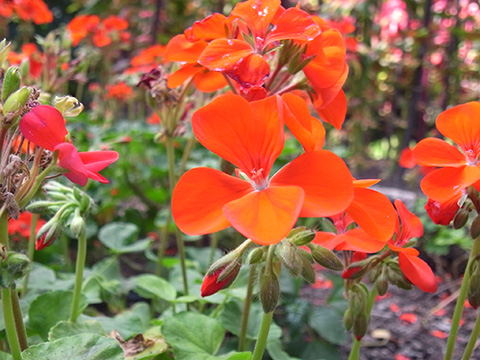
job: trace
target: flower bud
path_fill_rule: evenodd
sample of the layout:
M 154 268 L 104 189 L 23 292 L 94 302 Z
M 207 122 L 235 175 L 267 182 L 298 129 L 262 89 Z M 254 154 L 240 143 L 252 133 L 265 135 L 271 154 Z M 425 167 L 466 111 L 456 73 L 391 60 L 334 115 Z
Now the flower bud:
M 280 289 L 279 282 L 277 277 L 274 273 L 266 270 L 260 280 L 260 298 L 264 313 L 269 313 L 275 310 L 279 297 L 280 293 Z
M 470 232 L 472 239 L 474 239 L 480 236 L 480 216 L 477 216 L 473 221 L 471 227 Z
M 343 318 L 343 322 L 345 330 L 347 330 L 347 331 L 351 329 L 353 325 L 354 318 L 350 309 L 348 308 L 347 308 L 344 314 Z
M 253 249 L 248 256 L 247 263 L 251 265 L 260 263 L 264 260 L 265 252 L 266 247 L 260 247 Z
M 27 58 L 23 60 L 22 61 L 20 65 L 20 73 L 22 77 L 23 78 L 27 78 L 28 74 L 29 76 L 30 68 L 30 60 Z
M 469 213 L 468 211 L 464 209 L 460 209 L 456 214 L 453 219 L 453 225 L 454 229 L 459 229 L 463 227 L 466 223 L 469 217 Z
M 407 279 L 399 268 L 398 267 L 397 269 L 398 264 L 396 264 L 397 266 L 388 266 L 386 272 L 388 280 L 393 284 L 398 287 L 405 290 L 409 290 L 413 287 L 412 286 L 411 282 Z
M 288 234 L 287 238 L 291 243 L 297 246 L 301 246 L 306 245 L 312 241 L 315 237 L 315 232 L 312 230 L 307 229 L 304 227 L 301 227 L 294 229 Z
M 378 277 L 375 282 L 375 287 L 377 290 L 378 294 L 382 296 L 385 295 L 388 290 L 388 286 L 389 284 L 387 275 L 385 269 L 382 269 L 379 276 Z
M 82 112 L 84 108 L 83 104 L 74 97 L 69 95 L 61 97 L 56 96 L 54 101 L 54 105 L 57 110 L 65 117 L 73 117 L 77 116 Z
M 301 274 L 302 276 L 308 283 L 313 284 L 316 282 L 316 274 L 314 269 L 311 263 L 306 257 L 302 256 L 300 256 L 300 258 L 302 262 L 302 269 Z
M 16 280 L 23 278 L 30 270 L 30 261 L 27 256 L 19 253 L 10 252 L 7 256 L 6 260 L 1 263 L 0 270 L 0 287 L 5 288 L 14 288 Z
M 74 215 L 70 222 L 70 228 L 75 236 L 79 237 L 85 230 L 86 232 L 86 226 L 85 222 L 83 218 L 80 214 L 78 207 L 75 211 Z
M 11 43 L 7 43 L 6 39 L 3 39 L 0 43 L 0 68 L 4 67 L 3 66 L 3 64 L 7 58 L 10 51 L 10 47 Z
M 335 254 L 331 251 L 319 245 L 312 246 L 310 248 L 313 259 L 319 264 L 330 270 L 340 271 L 344 269 L 344 267 L 342 263 Z
M 202 284 L 201 289 L 201 296 L 204 297 L 209 296 L 214 294 L 220 290 L 229 286 L 234 281 L 238 274 L 241 267 L 241 262 L 234 262 L 222 268 L 218 268 L 215 272 L 211 273 L 207 273 Z M 223 278 L 220 281 L 220 275 Z
M 20 88 L 21 81 L 20 72 L 17 67 L 12 66 L 7 69 L 4 77 L 3 82 L 1 93 L 1 99 L 4 103 L 9 96 Z
M 469 281 L 467 297 L 470 304 L 474 309 L 477 309 L 480 305 L 480 271 L 475 271 L 471 276 Z
M 359 341 L 363 338 L 367 331 L 368 327 L 368 319 L 365 313 L 356 316 L 353 322 L 353 333 L 357 340 Z
M 350 290 L 348 294 L 349 306 L 353 316 L 356 317 L 360 314 L 365 312 L 366 308 L 367 299 L 367 295 L 363 290 L 359 289 L 359 286 L 354 286 L 351 291 Z
M 291 274 L 295 277 L 300 275 L 302 271 L 302 261 L 300 256 L 297 252 L 297 250 L 295 246 L 288 242 L 282 242 L 275 248 L 276 254 L 278 258 Z
M 31 93 L 30 89 L 26 87 L 23 87 L 11 94 L 6 100 L 3 106 L 3 113 L 5 116 L 10 112 L 15 112 L 21 109 L 26 103 Z

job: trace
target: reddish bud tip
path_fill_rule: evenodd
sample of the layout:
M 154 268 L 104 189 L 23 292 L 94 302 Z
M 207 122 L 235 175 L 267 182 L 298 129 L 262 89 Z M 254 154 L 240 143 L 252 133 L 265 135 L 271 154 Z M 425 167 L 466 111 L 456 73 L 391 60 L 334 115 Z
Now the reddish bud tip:
M 226 268 L 227 266 L 220 268 L 216 271 L 210 274 L 207 274 L 205 277 L 201 287 L 201 296 L 204 297 L 212 295 L 224 288 L 229 286 L 235 279 L 240 269 L 241 265 L 240 263 L 232 269 L 230 274 L 220 281 L 217 281 L 219 277 Z

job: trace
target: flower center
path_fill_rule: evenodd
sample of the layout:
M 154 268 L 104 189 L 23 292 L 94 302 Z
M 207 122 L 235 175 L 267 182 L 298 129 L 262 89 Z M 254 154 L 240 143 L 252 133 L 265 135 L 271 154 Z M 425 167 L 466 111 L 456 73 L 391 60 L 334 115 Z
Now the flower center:
M 475 152 L 471 149 L 467 150 L 466 149 L 465 153 L 467 165 L 472 166 L 476 166 L 478 162 L 477 156 L 476 156 Z
M 253 181 L 253 185 L 256 190 L 263 190 L 268 187 L 268 180 L 265 174 L 264 173 L 264 169 L 262 168 L 258 169 L 258 170 L 254 168 L 250 171 L 251 175 L 251 180 Z

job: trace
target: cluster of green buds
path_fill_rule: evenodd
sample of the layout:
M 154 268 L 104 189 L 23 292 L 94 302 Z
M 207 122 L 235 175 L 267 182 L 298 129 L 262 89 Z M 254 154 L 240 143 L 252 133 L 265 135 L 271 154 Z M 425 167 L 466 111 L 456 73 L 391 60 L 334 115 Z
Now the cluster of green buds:
M 21 279 L 27 275 L 31 268 L 31 263 L 29 259 L 26 255 L 18 253 L 12 252 L 8 252 L 7 256 L 0 264 L 0 287 L 14 289 L 16 286 L 16 282 Z
M 457 211 L 453 219 L 453 226 L 456 230 L 462 228 L 466 226 L 472 212 L 475 211 L 476 215 L 473 220 L 470 227 L 470 234 L 473 239 L 477 238 L 480 234 L 480 193 L 472 186 L 470 186 L 466 194 L 460 199 L 459 204 L 460 207 Z
M 28 211 L 42 213 L 48 211 L 55 215 L 41 227 L 37 234 L 36 249 L 39 250 L 51 244 L 61 230 L 68 227 L 75 237 L 79 237 L 86 232 L 86 225 L 85 218 L 91 210 L 93 206 L 93 200 L 86 194 L 77 188 L 68 187 L 54 181 L 51 181 L 44 185 L 46 192 L 47 200 L 41 200 L 31 203 L 27 208 Z
M 290 74 L 294 75 L 302 70 L 312 61 L 315 56 L 311 56 L 307 57 L 305 54 L 307 46 L 294 43 L 291 39 L 288 40 L 282 40 L 281 45 L 279 59 L 279 64 L 287 65 L 287 70 Z
M 369 320 L 367 308 L 368 290 L 364 284 L 360 283 L 354 283 L 347 292 L 349 306 L 344 314 L 344 325 L 346 330 L 352 329 L 353 333 L 357 340 L 361 340 L 366 333 L 368 328 Z
M 408 290 L 412 289 L 412 284 L 405 276 L 401 270 L 398 263 L 398 258 L 386 260 L 380 263 L 372 269 L 369 273 L 369 277 L 370 281 L 375 287 L 377 291 L 381 296 L 385 295 L 388 290 L 389 283 L 396 286 L 401 289 Z

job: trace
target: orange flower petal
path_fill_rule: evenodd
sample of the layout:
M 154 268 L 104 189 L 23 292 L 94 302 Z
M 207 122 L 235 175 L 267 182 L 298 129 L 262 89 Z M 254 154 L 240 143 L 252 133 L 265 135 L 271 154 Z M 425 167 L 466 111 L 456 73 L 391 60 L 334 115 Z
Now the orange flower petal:
M 229 70 L 238 65 L 239 62 L 244 60 L 249 55 L 253 54 L 253 51 L 249 44 L 242 40 L 234 39 L 226 39 L 222 38 L 211 41 L 202 53 L 197 62 L 213 71 L 224 71 Z
M 446 166 L 457 167 L 466 165 L 466 160 L 465 155 L 460 152 L 458 148 L 449 144 L 443 140 L 436 138 L 428 138 L 420 141 L 413 150 L 413 156 L 416 163 L 420 165 L 429 166 L 448 167 Z
M 204 40 L 210 40 L 223 37 L 227 37 L 226 28 L 226 18 L 223 14 L 215 13 L 200 21 L 195 22 L 193 25 L 184 32 L 185 36 L 189 41 Z
M 360 180 L 353 180 L 353 184 L 354 188 L 366 188 L 374 185 L 380 182 L 382 180 L 378 179 L 362 179 Z
M 319 92 L 317 90 L 317 94 L 314 94 L 314 105 L 319 115 L 322 120 L 329 123 L 337 129 L 341 128 L 345 119 L 346 114 L 347 110 L 347 102 L 346 97 L 344 91 L 340 89 L 338 91 L 335 86 L 325 91 Z M 343 86 L 343 82 L 341 80 L 338 85 Z M 321 103 L 319 103 L 319 99 L 321 99 Z M 331 97 L 332 93 L 335 96 Z M 345 80 L 347 75 L 345 74 Z
M 193 63 L 188 63 L 183 65 L 180 69 L 173 73 L 168 76 L 167 81 L 167 86 L 172 89 L 180 86 L 184 84 L 188 79 L 206 69 L 201 66 L 201 65 Z
M 279 111 L 276 97 L 271 97 L 251 103 L 237 95 L 226 94 L 217 98 L 209 104 L 196 111 L 192 118 L 192 125 L 194 133 L 200 142 L 211 151 L 240 168 L 247 176 L 251 176 L 253 171 L 262 172 L 264 176 L 268 176 L 273 163 L 283 149 L 283 127 L 279 115 Z
M 228 85 L 227 81 L 222 73 L 210 71 L 204 68 L 201 69 L 204 70 L 197 73 L 194 78 L 194 82 L 195 86 L 198 90 L 202 92 L 207 93 L 213 92 L 223 88 Z
M 300 216 L 305 217 L 321 217 L 335 215 L 345 210 L 353 199 L 353 192 L 352 177 L 344 162 L 336 155 L 329 151 L 323 150 L 304 153 L 282 168 L 271 180 L 271 184 L 300 186 L 305 192 L 305 200 Z
M 245 58 L 240 61 L 233 67 L 227 70 L 225 73 L 237 82 L 243 87 L 249 88 L 255 86 L 259 86 L 263 85 L 270 72 L 270 68 L 268 63 L 266 61 L 261 55 L 255 54 L 250 54 Z
M 413 238 L 420 238 L 423 234 L 423 226 L 421 220 L 415 215 L 408 210 L 405 205 L 401 200 L 395 200 L 394 203 L 402 226 L 401 233 L 397 233 L 396 245 L 403 245 Z
M 399 253 L 399 262 L 400 268 L 409 281 L 410 281 L 422 291 L 432 293 L 437 291 L 437 283 L 433 272 L 426 262 L 416 256 L 410 256 L 403 253 Z
M 323 146 L 325 138 L 325 129 L 318 119 L 311 116 L 308 106 L 304 99 L 299 96 L 289 93 L 282 96 L 282 99 L 285 106 L 284 110 L 284 122 L 295 137 L 302 145 L 306 152 L 310 151 L 321 150 Z
M 222 208 L 227 203 L 236 199 L 240 198 L 253 191 L 252 186 L 246 181 L 238 179 L 214 169 L 200 167 L 190 170 L 180 178 L 174 190 L 172 198 L 172 214 L 176 224 L 182 232 L 191 235 L 200 235 L 215 232 L 227 228 L 230 224 L 223 214 Z
M 480 156 L 480 123 L 478 119 L 480 115 L 480 102 L 470 102 L 465 104 L 456 106 L 441 113 L 436 120 L 436 127 L 443 135 L 451 139 L 461 147 L 464 151 L 469 150 L 474 150 L 476 157 Z
M 377 240 L 368 234 L 361 228 L 355 228 L 357 229 L 350 230 L 343 234 L 337 235 L 342 241 L 336 248 L 336 250 L 347 250 L 356 251 L 364 253 L 375 253 L 381 250 L 385 247 L 385 242 Z
M 247 1 L 238 3 L 232 11 L 230 16 L 241 18 L 253 32 L 255 37 L 261 37 L 263 38 L 278 9 L 280 8 L 281 0 L 249 0 Z
M 378 240 L 385 241 L 389 240 L 392 236 L 395 230 L 397 216 L 394 208 L 389 199 L 384 195 L 374 190 L 361 188 L 354 188 L 354 199 L 346 210 L 347 214 L 351 216 L 358 225 L 369 234 Z
M 421 182 L 421 188 L 425 195 L 430 198 L 437 201 L 442 202 L 452 198 L 457 194 L 469 186 L 480 180 L 480 169 L 475 166 L 463 166 L 465 167 L 453 168 L 446 168 L 438 169 L 426 175 Z
M 319 35 L 321 31 L 319 26 L 315 23 L 310 15 L 304 11 L 296 8 L 287 8 L 278 18 L 275 22 L 274 27 L 268 34 L 266 38 L 266 42 L 269 43 L 276 41 L 287 39 L 305 41 L 313 40 L 317 36 Z
M 225 205 L 223 209 L 225 216 L 235 229 L 251 240 L 261 245 L 268 245 L 277 243 L 286 237 L 295 224 L 302 206 L 304 196 L 304 192 L 301 188 L 293 186 L 270 186 L 264 190 L 252 192 L 245 196 L 237 200 L 232 201 Z
M 332 250 L 343 241 L 345 240 L 335 234 L 336 233 L 317 231 L 314 240 L 311 242 L 320 245 L 330 250 Z
M 196 63 L 201 54 L 207 46 L 207 41 L 199 41 L 191 42 L 186 39 L 185 35 L 181 34 L 177 35 L 170 40 L 166 46 L 165 52 L 164 56 L 166 60 L 171 61 L 183 61 L 191 63 Z

